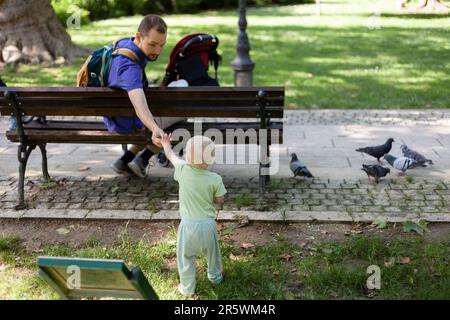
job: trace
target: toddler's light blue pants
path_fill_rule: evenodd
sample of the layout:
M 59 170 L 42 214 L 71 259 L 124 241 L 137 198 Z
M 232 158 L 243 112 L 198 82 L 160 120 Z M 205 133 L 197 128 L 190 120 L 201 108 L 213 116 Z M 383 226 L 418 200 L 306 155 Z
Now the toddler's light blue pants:
M 222 281 L 222 262 L 220 250 L 218 242 L 219 237 L 217 231 L 216 221 L 213 219 L 189 219 L 183 218 L 179 226 L 177 236 L 177 262 L 180 280 L 180 290 L 182 294 L 188 296 L 195 293 L 196 280 L 195 267 L 195 258 L 198 256 L 206 258 L 208 268 L 207 272 L 208 280 L 215 285 Z

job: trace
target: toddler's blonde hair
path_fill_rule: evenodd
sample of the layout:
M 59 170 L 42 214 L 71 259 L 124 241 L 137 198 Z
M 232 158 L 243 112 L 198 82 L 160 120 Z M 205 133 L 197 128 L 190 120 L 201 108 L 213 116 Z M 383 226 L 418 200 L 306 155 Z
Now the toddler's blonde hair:
M 209 138 L 204 136 L 195 136 L 189 139 L 186 145 L 186 163 L 196 166 L 212 165 L 215 161 L 215 145 L 213 141 Z

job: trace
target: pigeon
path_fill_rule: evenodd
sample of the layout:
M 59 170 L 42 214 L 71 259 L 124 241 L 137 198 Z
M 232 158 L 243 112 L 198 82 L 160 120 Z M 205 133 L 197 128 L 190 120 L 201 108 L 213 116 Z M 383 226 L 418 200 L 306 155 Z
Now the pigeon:
M 363 164 L 361 170 L 365 172 L 366 172 L 367 175 L 370 182 L 371 181 L 370 177 L 374 178 L 375 183 L 378 183 L 379 179 L 386 176 L 386 175 L 390 173 L 390 169 L 376 164 L 374 165 L 369 165 Z
M 421 154 L 413 150 L 408 148 L 407 145 L 403 144 L 400 147 L 404 156 L 412 159 L 416 160 L 418 164 L 418 166 L 426 167 L 427 165 L 427 163 L 431 165 L 433 165 L 434 164 L 432 160 L 426 158 Z
M 293 173 L 294 173 L 294 177 L 299 176 L 305 176 L 303 177 L 313 178 L 313 176 L 302 161 L 298 159 L 297 155 L 293 152 L 291 156 L 290 168 Z
M 369 147 L 362 148 L 356 149 L 356 151 L 365 153 L 372 156 L 376 158 L 379 163 L 381 163 L 380 158 L 384 156 L 385 154 L 389 153 L 392 147 L 392 143 L 394 142 L 394 138 L 389 138 L 386 142 L 385 144 L 377 146 Z
M 413 159 L 405 157 L 399 157 L 397 158 L 389 154 L 385 154 L 384 158 L 388 163 L 396 169 L 402 172 L 397 175 L 404 175 L 406 171 L 407 170 L 415 166 L 417 166 L 417 161 Z

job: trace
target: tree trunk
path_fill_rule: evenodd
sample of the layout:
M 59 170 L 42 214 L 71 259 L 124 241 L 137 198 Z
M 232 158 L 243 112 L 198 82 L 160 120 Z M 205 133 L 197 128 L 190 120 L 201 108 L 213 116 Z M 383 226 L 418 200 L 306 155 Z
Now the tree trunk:
M 63 62 L 73 62 L 76 57 L 87 54 L 86 49 L 79 47 L 72 43 L 70 37 L 58 19 L 50 3 L 50 0 L 0 0 L 0 67 L 6 64 L 15 66 L 19 63 L 51 63 L 56 61 Z

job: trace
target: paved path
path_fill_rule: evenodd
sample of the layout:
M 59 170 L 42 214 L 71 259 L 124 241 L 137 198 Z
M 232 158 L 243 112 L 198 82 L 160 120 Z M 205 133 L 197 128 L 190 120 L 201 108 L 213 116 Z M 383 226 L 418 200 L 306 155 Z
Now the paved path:
M 315 110 L 311 111 L 287 111 L 285 119 L 284 144 L 273 148 L 272 153 L 274 157 L 279 155 L 279 170 L 273 178 L 271 190 L 265 203 L 256 202 L 258 165 L 216 165 L 212 168 L 223 176 L 229 194 L 220 218 L 226 220 L 245 215 L 254 220 L 325 221 L 371 221 L 375 219 L 390 221 L 416 220 L 422 218 L 432 221 L 450 221 L 450 111 L 444 110 L 416 111 L 412 110 L 396 111 L 371 110 L 363 111 Z M 50 145 L 48 149 L 50 174 L 59 182 L 51 188 L 41 185 L 40 152 L 33 152 L 27 170 L 28 181 L 26 195 L 31 209 L 19 212 L 13 210 L 16 196 L 17 158 L 17 146 L 6 141 L 2 133 L 0 142 L 0 217 L 124 219 L 178 219 L 177 185 L 171 178 L 174 169 L 153 166 L 145 180 L 116 176 L 108 167 L 121 153 L 121 146 L 107 145 Z M 407 178 L 392 175 L 375 186 L 368 183 L 365 175 L 360 169 L 362 163 L 374 163 L 373 159 L 354 151 L 357 147 L 382 143 L 389 137 L 396 139 L 391 154 L 400 155 L 400 144 L 404 143 L 430 157 L 436 164 L 430 167 L 410 171 Z M 317 178 L 311 180 L 293 179 L 288 166 L 290 152 L 297 152 Z M 218 159 L 232 151 L 229 147 L 225 150 L 219 145 L 217 152 Z M 0 121 L 0 132 L 4 133 L 7 123 L 3 117 Z

